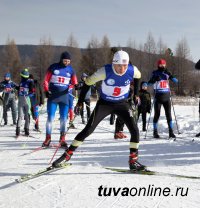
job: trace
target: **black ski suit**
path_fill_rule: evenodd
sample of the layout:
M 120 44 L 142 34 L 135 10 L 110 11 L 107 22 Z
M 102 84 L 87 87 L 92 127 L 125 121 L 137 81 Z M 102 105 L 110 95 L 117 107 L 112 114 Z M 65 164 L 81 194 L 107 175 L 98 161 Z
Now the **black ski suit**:
M 140 102 L 141 102 L 139 106 L 138 107 L 138 120 L 141 113 L 142 115 L 143 131 L 146 131 L 146 117 L 147 113 L 150 113 L 151 107 L 151 97 L 150 93 L 146 90 L 142 89 L 141 88 L 139 92 Z M 142 83 L 141 84 L 142 86 Z
M 16 119 L 17 115 L 16 110 L 16 97 L 15 93 L 17 89 L 19 89 L 18 85 L 12 81 L 10 80 L 8 81 L 4 80 L 4 81 L 0 83 L 0 92 L 4 91 L 3 92 L 3 96 L 2 94 L 3 100 L 3 114 L 4 124 L 6 125 L 8 121 L 7 112 L 9 109 L 10 108 L 11 108 L 13 124 L 16 124 Z

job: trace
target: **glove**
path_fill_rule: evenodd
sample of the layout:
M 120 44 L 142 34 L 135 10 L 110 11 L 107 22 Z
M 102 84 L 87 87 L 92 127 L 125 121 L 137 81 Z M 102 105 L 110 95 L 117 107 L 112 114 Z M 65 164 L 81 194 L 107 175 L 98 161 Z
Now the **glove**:
M 140 97 L 136 96 L 135 95 L 133 99 L 135 106 L 137 106 L 141 104 L 141 102 Z
M 74 109 L 75 116 L 76 115 L 80 115 L 81 111 L 83 107 L 83 103 L 77 103 L 77 104 Z
M 50 98 L 52 94 L 51 91 L 45 91 L 46 98 Z

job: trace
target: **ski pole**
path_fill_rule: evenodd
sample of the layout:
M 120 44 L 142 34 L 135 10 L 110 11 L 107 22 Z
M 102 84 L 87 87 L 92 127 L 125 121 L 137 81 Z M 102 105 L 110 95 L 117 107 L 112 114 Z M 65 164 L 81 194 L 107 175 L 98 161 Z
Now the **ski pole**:
M 178 134 L 181 134 L 178 127 L 178 124 L 175 112 L 173 101 L 171 94 L 171 91 L 170 94 L 171 102 L 173 110 L 176 123 Z
M 61 146 L 61 142 L 59 142 L 59 144 L 56 149 L 49 163 L 49 166 L 51 164 L 58 150 Z
M 146 139 L 149 125 L 152 111 L 155 101 L 155 95 L 154 93 L 153 102 L 151 108 L 149 117 L 147 125 L 146 133 L 145 134 L 145 138 L 143 139 Z

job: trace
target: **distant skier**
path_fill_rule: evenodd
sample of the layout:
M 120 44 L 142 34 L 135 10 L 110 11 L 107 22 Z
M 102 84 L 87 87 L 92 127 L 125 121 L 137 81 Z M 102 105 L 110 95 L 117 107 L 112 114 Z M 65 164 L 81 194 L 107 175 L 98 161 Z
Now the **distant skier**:
M 19 136 L 20 134 L 20 128 L 22 120 L 25 119 L 25 123 L 24 128 L 26 137 L 27 136 L 29 136 L 30 115 L 30 110 L 31 106 L 30 101 L 30 97 L 33 96 L 34 88 L 33 81 L 29 79 L 29 73 L 28 69 L 24 69 L 20 74 L 21 78 L 21 81 L 19 86 L 18 99 L 18 117 L 16 129 L 16 136 Z
M 82 119 L 82 123 L 85 124 L 84 109 L 84 103 L 85 103 L 87 114 L 87 120 L 88 122 L 91 113 L 90 109 L 90 105 L 91 93 L 92 86 L 91 86 L 88 91 L 85 97 L 84 101 L 83 106 L 80 113 Z M 80 90 L 80 94 L 81 92 L 83 87 L 86 79 L 89 76 L 85 73 L 82 73 L 81 77 L 81 81 L 78 84 L 78 89 Z
M 173 126 L 171 112 L 171 103 L 170 98 L 171 94 L 169 84 L 169 80 L 170 80 L 175 83 L 179 81 L 167 70 L 166 66 L 166 62 L 164 59 L 160 59 L 157 63 L 157 70 L 153 71 L 152 74 L 151 79 L 148 81 L 148 85 L 152 85 L 153 83 L 155 96 L 154 109 L 153 129 L 153 134 L 154 138 L 158 138 L 160 137 L 158 133 L 158 122 L 160 115 L 161 106 L 163 105 L 164 108 L 169 130 L 169 137 L 173 138 L 177 138 L 176 137 L 173 132 Z
M 18 85 L 11 80 L 11 75 L 10 73 L 6 73 L 4 76 L 4 82 L 3 80 L 0 84 L 0 92 L 4 91 L 3 92 L 3 113 L 4 125 L 7 125 L 8 121 L 7 111 L 11 108 L 12 115 L 13 125 L 16 125 L 16 119 L 17 115 L 16 108 L 16 93 L 15 95 L 17 88 L 18 90 Z
M 195 67 L 197 70 L 200 70 L 200 60 L 195 64 Z M 200 133 L 196 134 L 196 137 L 200 137 Z M 199 101 L 199 114 L 200 114 L 200 101 Z M 200 116 L 200 115 L 199 115 Z
M 67 147 L 67 144 L 65 140 L 66 132 L 66 124 L 68 115 L 69 105 L 69 86 L 70 84 L 75 85 L 77 84 L 77 78 L 74 70 L 71 65 L 71 57 L 69 53 L 67 52 L 63 52 L 60 57 L 60 61 L 51 65 L 50 65 L 45 76 L 44 83 L 44 89 L 47 99 L 48 97 L 47 104 L 47 110 L 48 116 L 46 126 L 46 138 L 42 145 L 42 146 L 47 147 L 48 147 L 51 141 L 52 125 L 52 123 L 54 119 L 57 108 L 58 105 L 59 107 L 60 119 L 60 138 L 59 142 L 61 146 L 66 147 Z
M 147 90 L 148 85 L 147 82 L 141 82 L 139 94 L 140 100 L 140 104 L 138 106 L 138 120 L 140 116 L 141 113 L 142 115 L 142 131 L 146 131 L 146 117 L 147 113 L 150 113 L 151 107 L 151 96 L 149 92 Z
M 129 168 L 133 170 L 145 170 L 146 167 L 138 162 L 139 133 L 137 125 L 134 121 L 130 103 L 127 101 L 129 94 L 130 88 L 130 84 L 134 78 L 142 76 L 136 66 L 129 65 L 129 56 L 127 52 L 120 50 L 122 51 L 117 51 L 114 55 L 112 64 L 105 65 L 105 66 L 99 69 L 92 75 L 87 78 L 84 85 L 82 90 L 76 107 L 77 111 L 79 111 L 83 105 L 84 100 L 85 96 L 91 85 L 94 85 L 97 81 L 102 81 L 100 96 L 100 98 L 97 102 L 96 106 L 91 115 L 88 122 L 83 130 L 77 135 L 72 143 L 69 148 L 60 158 L 53 162 L 53 166 L 57 167 L 61 163 L 69 161 L 75 150 L 83 143 L 84 139 L 90 135 L 95 129 L 98 124 L 107 116 L 113 113 L 119 116 L 123 119 L 129 130 L 131 135 L 130 144 Z M 138 99 L 137 94 L 135 99 Z

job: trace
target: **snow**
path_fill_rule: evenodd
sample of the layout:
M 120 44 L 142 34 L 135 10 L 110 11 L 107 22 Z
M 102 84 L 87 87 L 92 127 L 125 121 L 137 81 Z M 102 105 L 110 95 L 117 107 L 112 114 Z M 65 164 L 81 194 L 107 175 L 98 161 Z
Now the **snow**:
M 196 179 L 188 179 L 166 176 L 149 176 L 117 173 L 106 169 L 103 167 L 109 167 L 128 168 L 129 143 L 129 133 L 125 127 L 125 132 L 128 136 L 128 139 L 119 140 L 115 140 L 113 136 L 114 126 L 109 124 L 109 117 L 105 118 L 96 129 L 94 133 L 87 138 L 74 154 L 71 160 L 73 164 L 70 168 L 60 170 L 56 172 L 19 184 L 15 182 L 15 179 L 28 173 L 33 173 L 48 166 L 48 164 L 56 149 L 48 149 L 35 152 L 30 154 L 26 154 L 41 145 L 45 137 L 45 129 L 46 115 L 44 108 L 40 117 L 40 125 L 43 133 L 32 131 L 34 122 L 31 123 L 31 133 L 35 138 L 20 137 L 17 141 L 14 137 L 15 133 L 15 127 L 11 126 L 5 126 L 0 128 L 0 162 L 1 166 L 0 171 L 0 208 L 62 208 L 66 207 L 73 208 L 131 208 L 135 207 L 140 208 L 195 208 L 199 207 L 200 201 L 200 180 Z M 168 134 L 167 125 L 163 108 L 159 123 L 159 133 L 162 138 L 157 140 L 152 138 L 152 118 L 151 118 L 146 140 L 144 132 L 140 132 L 141 139 L 139 152 L 140 156 L 139 161 L 143 164 L 147 165 L 149 169 L 161 172 L 192 176 L 200 176 L 200 140 L 194 136 L 200 131 L 199 124 L 199 118 L 197 102 L 192 105 L 174 105 L 178 123 L 181 134 L 177 134 L 176 124 L 174 127 L 175 132 L 178 138 L 175 142 L 167 139 Z M 159 195 L 152 196 L 142 195 L 131 196 L 129 191 L 129 196 L 123 196 L 122 190 L 132 190 L 132 195 L 142 187 L 147 189 L 149 187 L 166 189 L 167 187 L 171 191 L 169 196 Z M 75 136 L 84 127 L 79 116 L 75 121 L 76 129 L 70 129 L 67 136 L 69 145 Z M 57 115 L 54 123 L 53 138 L 52 143 L 58 143 L 59 137 L 59 116 Z M 113 191 L 111 196 L 104 196 L 103 191 L 99 193 L 100 187 L 104 188 L 107 194 L 110 187 L 120 191 L 115 197 Z M 172 196 L 176 191 L 178 187 L 183 188 L 182 197 L 180 193 L 176 196 Z M 56 158 L 62 154 L 63 150 L 59 149 L 56 155 Z M 138 125 L 141 131 L 141 118 Z M 11 123 L 10 111 L 9 113 L 9 122 Z

